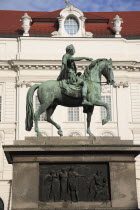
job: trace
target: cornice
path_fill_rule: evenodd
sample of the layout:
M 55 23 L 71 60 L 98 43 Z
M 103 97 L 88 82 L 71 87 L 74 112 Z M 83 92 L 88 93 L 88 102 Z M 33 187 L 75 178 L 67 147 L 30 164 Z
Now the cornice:
M 11 66 L 8 61 L 5 61 L 1 60 L 0 63 L 0 70 L 10 70 L 11 68 Z
M 59 60 L 21 60 L 10 60 L 8 61 L 0 61 L 0 71 L 3 70 L 11 70 L 15 71 L 24 70 L 59 70 L 60 72 L 61 66 L 61 61 Z M 140 72 L 140 62 L 134 61 L 113 61 L 113 70 L 115 71 L 119 71 L 136 72 Z M 81 62 L 76 62 L 77 70 L 80 71 L 84 70 L 89 64 L 89 62 L 85 61 L 79 61 Z

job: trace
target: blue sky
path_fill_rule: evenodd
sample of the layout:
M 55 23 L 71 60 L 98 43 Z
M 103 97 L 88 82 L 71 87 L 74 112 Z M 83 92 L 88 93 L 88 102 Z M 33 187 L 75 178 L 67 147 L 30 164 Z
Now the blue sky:
M 69 0 L 70 4 L 72 4 L 83 11 L 88 11 L 86 12 L 95 11 L 140 11 L 140 0 Z M 0 0 L 0 10 L 17 10 L 36 11 L 52 11 L 66 7 L 65 6 L 65 0 Z

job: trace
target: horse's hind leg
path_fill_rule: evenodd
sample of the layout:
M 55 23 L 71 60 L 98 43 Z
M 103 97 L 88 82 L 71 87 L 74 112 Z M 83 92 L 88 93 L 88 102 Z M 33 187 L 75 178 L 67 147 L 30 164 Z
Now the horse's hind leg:
M 46 110 L 47 106 L 46 104 L 41 104 L 38 110 L 35 112 L 34 117 L 35 127 L 35 131 L 37 134 L 37 136 L 42 136 L 41 132 L 39 131 L 38 124 L 39 119 L 41 114 Z
M 91 118 L 92 114 L 90 111 L 88 114 L 87 112 L 87 134 L 89 134 L 89 136 L 94 136 L 90 129 Z
M 54 106 L 50 107 L 50 108 L 46 110 L 46 116 L 45 120 L 50 123 L 54 125 L 58 130 L 58 134 L 61 136 L 63 136 L 63 133 L 61 127 L 51 119 L 51 115 L 52 115 L 56 107 L 57 106 Z

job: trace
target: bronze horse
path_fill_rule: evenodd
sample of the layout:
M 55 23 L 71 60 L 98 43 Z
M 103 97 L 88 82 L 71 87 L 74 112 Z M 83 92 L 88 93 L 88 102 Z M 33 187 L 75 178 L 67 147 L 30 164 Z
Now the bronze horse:
M 27 95 L 26 104 L 26 130 L 29 131 L 32 129 L 33 125 L 33 120 L 35 124 L 35 131 L 37 134 L 37 136 L 42 136 L 41 132 L 39 131 L 38 124 L 39 118 L 41 114 L 45 111 L 46 111 L 46 115 L 45 120 L 54 125 L 58 130 L 58 134 L 63 137 L 63 133 L 61 127 L 55 122 L 51 119 L 51 117 L 57 105 L 59 105 L 67 107 L 78 107 L 82 106 L 82 97 L 77 98 L 73 96 L 73 97 L 68 96 L 62 92 L 59 81 L 54 81 L 50 80 L 42 83 L 33 85 L 28 91 Z M 90 124 L 94 106 L 102 106 L 106 108 L 106 112 L 107 112 L 106 118 L 102 120 L 102 124 L 106 124 L 110 119 L 109 107 L 108 104 L 101 101 L 101 75 L 102 75 L 106 78 L 107 82 L 107 84 L 113 85 L 114 83 L 114 75 L 112 69 L 112 61 L 110 58 L 109 60 L 105 59 L 98 59 L 96 60 L 91 62 L 91 63 L 85 70 L 83 76 L 82 74 L 83 80 L 87 82 L 88 91 L 87 96 L 88 101 L 93 105 L 91 106 L 84 107 L 87 114 L 87 133 L 91 136 L 93 136 L 93 134 L 90 130 Z M 40 106 L 38 110 L 34 113 L 33 104 L 33 96 L 36 89 L 38 89 L 37 92 L 38 98 L 40 102 Z

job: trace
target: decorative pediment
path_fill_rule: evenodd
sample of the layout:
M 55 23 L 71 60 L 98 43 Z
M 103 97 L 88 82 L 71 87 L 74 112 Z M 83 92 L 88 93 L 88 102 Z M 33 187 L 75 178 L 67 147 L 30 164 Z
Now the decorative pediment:
M 58 18 L 59 25 L 59 29 L 58 31 L 54 31 L 52 34 L 53 37 L 91 37 L 94 35 L 90 32 L 86 32 L 85 29 L 85 23 L 86 17 L 84 17 L 84 15 L 82 11 L 77 8 L 76 8 L 72 5 L 71 5 L 67 7 L 60 12 L 60 16 Z

